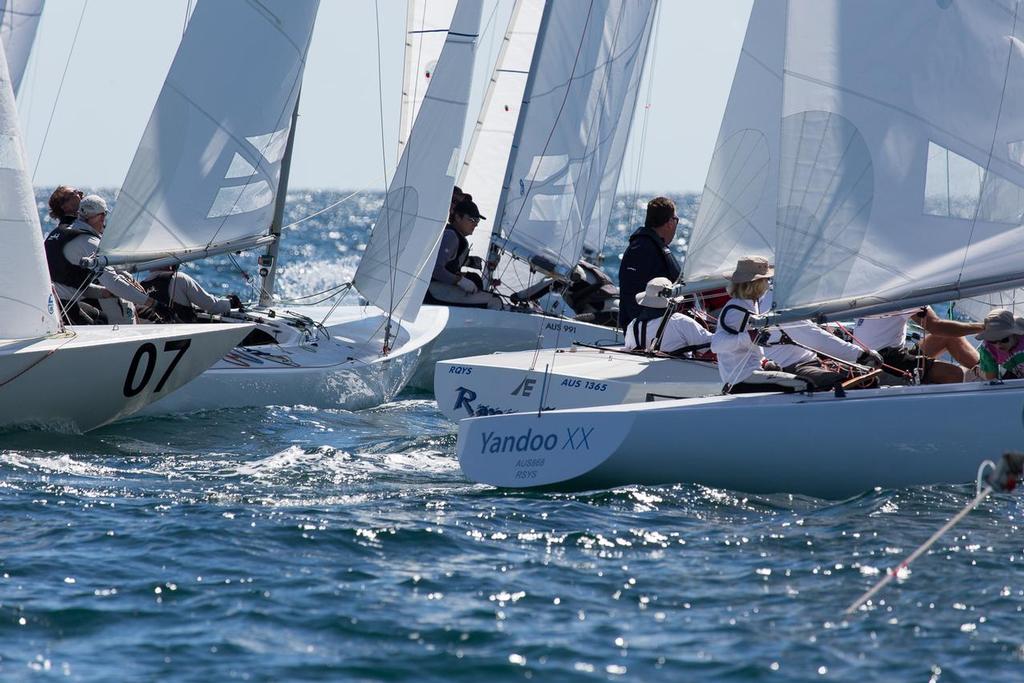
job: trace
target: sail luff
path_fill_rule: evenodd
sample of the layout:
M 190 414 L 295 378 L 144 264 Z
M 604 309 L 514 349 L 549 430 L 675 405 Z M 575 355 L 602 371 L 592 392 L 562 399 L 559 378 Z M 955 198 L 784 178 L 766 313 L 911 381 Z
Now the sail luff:
M 12 81 L 8 71 L 5 51 L 0 40 L 0 224 L 3 228 L 4 246 L 0 253 L 0 331 L 1 339 L 28 339 L 51 335 L 59 330 L 48 269 L 44 258 L 42 233 L 23 146 Z
M 480 27 L 481 7 L 479 0 L 459 0 L 440 58 L 404 149 L 354 279 L 355 286 L 366 299 L 397 319 L 410 320 L 416 317 L 429 284 L 433 263 L 447 218 L 451 194 L 460 161 L 460 152 L 470 93 L 476 44 Z

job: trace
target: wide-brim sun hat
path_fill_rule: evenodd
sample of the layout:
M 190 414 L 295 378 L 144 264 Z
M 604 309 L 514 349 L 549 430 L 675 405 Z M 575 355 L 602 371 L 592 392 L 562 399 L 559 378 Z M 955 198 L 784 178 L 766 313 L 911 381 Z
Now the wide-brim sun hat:
M 671 294 L 673 285 L 672 281 L 668 278 L 664 277 L 657 277 L 652 279 L 648 282 L 644 291 L 636 294 L 635 298 L 638 304 L 645 307 L 662 309 L 668 307 L 668 298 Z
M 771 278 L 774 274 L 774 270 L 768 260 L 769 259 L 759 256 L 745 256 L 739 258 L 735 270 L 727 279 L 734 284 L 738 284 Z
M 1024 318 L 1015 317 L 1012 311 L 1005 309 L 995 309 L 985 316 L 983 331 L 975 336 L 977 340 L 993 342 L 1004 339 L 1012 335 L 1024 335 Z

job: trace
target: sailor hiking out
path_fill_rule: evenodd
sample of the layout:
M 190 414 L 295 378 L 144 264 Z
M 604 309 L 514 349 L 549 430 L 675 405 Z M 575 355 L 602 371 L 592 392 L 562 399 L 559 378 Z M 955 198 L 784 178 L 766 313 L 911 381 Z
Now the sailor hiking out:
M 644 291 L 636 295 L 635 299 L 639 305 L 639 310 L 635 318 L 627 325 L 625 337 L 625 347 L 630 350 L 659 351 L 669 354 L 676 355 L 707 351 L 711 347 L 712 334 L 693 318 L 681 312 L 676 312 L 669 316 L 665 316 L 672 290 L 672 281 L 664 277 L 650 279 Z

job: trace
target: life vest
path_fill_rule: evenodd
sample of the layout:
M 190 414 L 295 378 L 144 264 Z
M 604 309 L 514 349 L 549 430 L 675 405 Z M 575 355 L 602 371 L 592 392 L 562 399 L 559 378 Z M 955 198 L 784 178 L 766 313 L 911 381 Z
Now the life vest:
M 91 282 L 94 276 L 93 271 L 71 263 L 64 255 L 64 249 L 69 242 L 82 235 L 93 235 L 90 231 L 62 224 L 48 234 L 44 242 L 44 249 L 51 281 L 76 290 L 83 289 Z
M 175 322 L 192 323 L 197 322 L 196 310 L 191 304 L 184 305 L 173 302 L 171 294 L 171 286 L 175 273 L 171 271 L 163 271 L 152 275 L 140 283 L 146 291 L 148 296 L 158 303 L 170 309 L 174 316 Z
M 444 227 L 446 231 L 450 230 L 455 235 L 458 240 L 458 249 L 456 255 L 444 265 L 444 269 L 455 275 L 461 275 L 462 270 L 469 256 L 470 246 L 467 238 L 461 234 L 450 223 Z

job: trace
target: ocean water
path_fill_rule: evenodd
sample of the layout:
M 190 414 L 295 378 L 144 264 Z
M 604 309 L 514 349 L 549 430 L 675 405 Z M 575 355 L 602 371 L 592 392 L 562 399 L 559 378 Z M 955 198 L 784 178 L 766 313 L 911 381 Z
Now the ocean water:
M 453 457 L 456 430 L 424 395 L 408 394 L 385 406 L 355 413 L 298 406 L 224 411 L 126 421 L 81 436 L 28 433 L 0 434 L 0 680 L 321 681 L 717 681 L 1014 680 L 1021 679 L 1024 540 L 1019 498 L 1006 494 L 989 499 L 914 564 L 909 575 L 885 589 L 869 610 L 845 619 L 843 609 L 973 498 L 972 472 L 964 472 L 964 485 L 871 491 L 841 502 L 789 496 L 757 496 L 687 484 L 570 494 L 505 492 L 467 482 Z M 288 231 L 282 289 L 291 297 L 309 294 L 350 279 L 380 196 L 359 196 Z M 192 270 L 211 290 L 245 292 L 238 268 L 226 258 Z M 291 221 L 343 198 L 334 192 L 292 192 Z M 609 251 L 617 254 L 632 224 L 625 201 L 609 237 Z M 850 425 L 835 438 L 852 439 L 866 425 Z M 772 458 L 769 434 L 760 457 Z M 605 262 L 615 272 L 617 255 Z

